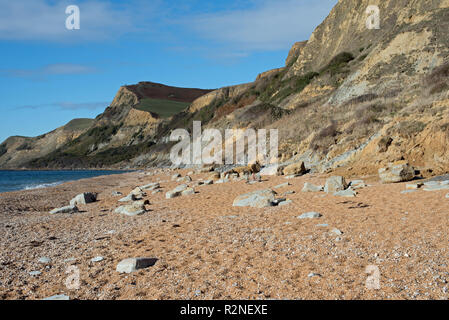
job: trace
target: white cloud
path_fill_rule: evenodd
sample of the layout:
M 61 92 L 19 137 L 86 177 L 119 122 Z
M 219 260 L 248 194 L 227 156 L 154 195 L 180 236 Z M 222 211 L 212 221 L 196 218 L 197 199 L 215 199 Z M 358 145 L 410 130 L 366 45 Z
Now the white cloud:
M 260 2 L 258 6 L 245 10 L 227 11 L 190 17 L 184 21 L 185 25 L 193 30 L 202 37 L 217 43 L 229 45 L 237 49 L 249 51 L 270 50 L 277 50 L 289 48 L 295 41 L 307 40 L 314 29 L 329 13 L 332 7 L 336 4 L 338 0 L 266 0 Z
M 140 0 L 136 0 L 124 4 L 98 0 L 80 1 L 66 0 L 56 1 L 34 0 L 0 0 L 0 40 L 24 40 L 70 42 L 89 40 L 94 41 L 108 39 L 113 39 L 125 33 L 137 31 L 138 27 L 135 21 L 142 18 L 141 12 L 150 15 L 153 11 L 152 7 Z M 66 6 L 77 4 L 80 9 L 80 30 L 67 30 L 65 22 L 68 16 L 65 12 Z

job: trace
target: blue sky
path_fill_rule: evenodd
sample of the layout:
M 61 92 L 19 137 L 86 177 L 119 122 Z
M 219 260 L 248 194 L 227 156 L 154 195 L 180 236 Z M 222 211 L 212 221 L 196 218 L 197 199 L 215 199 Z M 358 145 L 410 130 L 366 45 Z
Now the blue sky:
M 179 0 L 175 1 L 159 0 L 131 0 L 127 1 L 105 0 L 64 1 L 50 0 L 0 0 L 0 110 L 0 142 L 13 135 L 34 136 L 53 130 L 74 118 L 94 117 L 103 111 L 108 105 L 121 85 L 149 81 L 184 87 L 213 88 L 253 81 L 260 72 L 283 65 L 289 49 L 294 42 L 308 39 L 312 31 L 326 17 L 338 0 Z M 68 5 L 77 5 L 80 10 L 80 30 L 67 30 L 65 26 L 67 15 L 65 11 Z

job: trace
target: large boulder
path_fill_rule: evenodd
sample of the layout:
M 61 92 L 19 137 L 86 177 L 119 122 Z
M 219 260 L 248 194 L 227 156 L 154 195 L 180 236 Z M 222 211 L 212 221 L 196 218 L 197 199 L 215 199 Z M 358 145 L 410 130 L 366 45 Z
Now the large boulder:
M 317 186 L 310 183 L 306 182 L 303 187 L 302 192 L 319 192 L 323 191 L 323 186 Z
M 141 187 L 137 187 L 131 191 L 130 194 L 132 194 L 136 196 L 141 197 L 146 196 L 146 194 L 142 188 Z
M 148 201 L 136 201 L 131 204 L 118 207 L 115 211 L 115 213 L 122 214 L 128 216 L 134 216 L 141 215 L 146 212 L 145 204 L 148 204 Z
M 131 273 L 137 271 L 137 270 L 147 268 L 155 265 L 158 260 L 157 258 L 130 258 L 122 260 L 118 263 L 116 267 L 116 271 L 120 273 Z
M 86 192 L 88 193 L 83 193 L 78 195 L 70 201 L 70 206 L 76 206 L 81 204 L 84 205 L 86 204 L 95 202 L 97 199 L 97 195 L 96 193 Z
M 306 169 L 303 161 L 289 165 L 283 169 L 283 174 L 287 176 L 290 175 L 301 175 L 306 173 Z
M 415 179 L 415 169 L 411 166 L 405 161 L 400 161 L 393 163 L 389 164 L 386 168 L 380 168 L 378 172 L 382 183 L 396 183 L 409 181 Z
M 125 197 L 118 200 L 120 202 L 128 202 L 141 200 L 144 198 L 140 195 L 130 194 L 129 195 Z
M 160 183 L 156 183 L 158 182 L 154 183 L 151 183 L 140 187 L 141 190 L 147 190 L 152 191 L 160 188 Z
M 338 191 L 333 194 L 334 196 L 345 197 L 354 197 L 358 194 L 352 188 L 348 188 L 348 189 L 340 191 Z
M 186 196 L 195 194 L 195 192 L 194 188 L 188 188 L 183 191 L 181 193 L 182 196 Z
M 329 193 L 334 193 L 345 190 L 348 186 L 344 177 L 338 176 L 334 176 L 329 178 L 325 181 L 324 192 Z
M 276 193 L 270 189 L 266 189 L 264 190 L 260 190 L 245 194 L 239 196 L 234 200 L 233 205 L 235 207 L 248 207 L 261 208 L 273 206 L 273 201 L 274 203 Z
M 50 214 L 63 214 L 68 213 L 66 214 L 71 214 L 75 213 L 79 211 L 77 207 L 75 206 L 71 206 L 71 205 L 69 206 L 62 207 L 60 208 L 56 208 L 50 211 Z

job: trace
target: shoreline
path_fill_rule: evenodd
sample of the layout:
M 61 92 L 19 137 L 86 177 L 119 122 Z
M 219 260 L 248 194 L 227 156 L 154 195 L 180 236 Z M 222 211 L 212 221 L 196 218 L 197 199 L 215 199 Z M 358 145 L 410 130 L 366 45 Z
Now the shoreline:
M 88 179 L 103 176 L 128 173 L 131 172 L 139 172 L 139 170 L 133 171 L 135 170 L 87 170 L 82 169 L 78 170 L 0 170 L 0 174 L 2 172 L 56 172 L 54 173 L 63 172 L 68 172 L 73 173 L 78 172 L 82 173 L 91 172 L 97 172 L 101 171 L 105 173 L 94 176 L 76 178 L 78 177 L 72 177 L 68 180 L 46 181 L 34 181 L 24 182 L 25 186 L 24 186 L 19 189 L 0 191 L 0 195 L 4 193 L 10 192 L 21 191 L 26 191 L 40 189 L 44 189 L 61 185 L 65 183 L 77 181 L 84 179 Z M 63 179 L 63 177 L 60 178 Z

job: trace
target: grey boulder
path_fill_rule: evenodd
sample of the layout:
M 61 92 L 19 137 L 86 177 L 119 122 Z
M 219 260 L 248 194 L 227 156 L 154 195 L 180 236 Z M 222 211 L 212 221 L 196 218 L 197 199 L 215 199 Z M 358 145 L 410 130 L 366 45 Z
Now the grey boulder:
M 70 201 L 70 206 L 74 206 L 82 204 L 83 205 L 97 201 L 97 195 L 98 194 L 94 193 L 86 192 L 88 193 L 83 193 L 78 195 Z
M 313 219 L 322 217 L 323 216 L 319 213 L 315 212 L 307 212 L 309 213 L 305 213 L 300 216 L 298 216 L 298 219 Z
M 129 205 L 127 205 L 121 206 L 116 209 L 115 208 L 115 213 L 122 214 L 128 216 L 135 216 L 144 214 L 146 212 L 145 205 L 148 202 L 142 201 L 137 201 Z
M 415 178 L 415 172 L 414 168 L 410 166 L 407 162 L 403 161 L 399 161 L 394 163 L 389 164 L 386 168 L 382 168 L 378 170 L 379 177 L 382 183 L 393 183 L 404 182 L 409 181 Z
M 344 177 L 338 176 L 334 176 L 327 179 L 324 188 L 324 192 L 329 193 L 333 193 L 345 190 L 348 186 Z
M 155 265 L 155 263 L 159 260 L 156 258 L 129 258 L 123 260 L 118 263 L 116 267 L 116 271 L 120 273 L 131 273 L 136 271 L 140 269 L 144 269 Z
M 67 214 L 65 213 L 72 214 L 78 212 L 80 212 L 79 211 L 77 207 L 78 206 L 74 206 L 70 205 L 71 206 L 60 207 L 62 208 L 56 208 L 51 211 L 50 210 L 50 214 Z
M 323 186 L 317 186 L 313 184 L 306 182 L 303 187 L 302 192 L 319 192 L 324 190 Z
M 276 193 L 270 189 L 266 189 L 264 190 L 260 190 L 241 195 L 235 198 L 233 205 L 235 207 L 249 207 L 260 208 L 269 207 L 273 206 L 273 202 L 275 201 L 275 197 Z
M 355 193 L 357 192 L 351 189 L 353 188 L 348 188 L 348 189 L 336 192 L 333 194 L 334 196 L 345 197 L 355 197 L 357 193 Z

